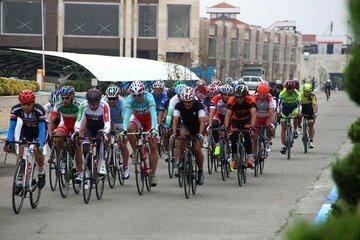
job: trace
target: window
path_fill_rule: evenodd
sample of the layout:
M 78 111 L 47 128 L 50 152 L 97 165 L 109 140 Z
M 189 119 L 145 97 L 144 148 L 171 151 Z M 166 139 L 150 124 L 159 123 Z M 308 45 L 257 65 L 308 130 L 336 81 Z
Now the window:
M 138 27 L 139 31 L 138 36 L 141 37 L 156 37 L 157 35 L 157 6 L 153 5 L 139 5 L 139 25 Z
M 276 44 L 280 44 L 280 34 L 276 33 L 275 36 L 274 43 Z
M 267 62 L 268 60 L 269 49 L 269 45 L 268 44 L 264 44 L 263 47 L 263 51 L 262 55 L 263 53 L 262 58 L 263 62 Z
M 279 63 L 279 45 L 275 45 L 274 48 L 273 60 L 275 63 Z
M 270 33 L 269 32 L 265 32 L 264 37 L 264 42 L 268 43 L 270 39 Z
M 42 32 L 41 4 L 39 0 L 31 1 L 23 1 L 3 0 L 2 3 L 2 21 L 1 19 L 3 30 L 2 28 L 2 33 L 17 34 L 41 34 Z
M 238 39 L 238 29 L 236 28 L 234 29 L 232 29 L 232 34 L 231 38 L 234 39 Z
M 244 46 L 243 60 L 249 60 L 250 52 L 250 43 L 249 41 L 245 41 Z
M 210 58 L 215 58 L 216 56 L 216 38 L 209 38 L 208 56 Z
M 70 3 L 65 3 L 65 35 L 95 36 L 119 36 L 119 5 L 107 4 L 92 4 Z
M 210 25 L 209 34 L 211 36 L 216 36 L 216 25 Z
M 246 40 L 250 41 L 251 37 L 251 33 L 250 30 L 246 29 L 248 30 L 245 30 L 244 40 Z
M 230 55 L 231 59 L 237 59 L 238 55 L 238 40 L 234 39 L 231 42 L 231 51 Z
M 168 37 L 183 38 L 189 38 L 190 15 L 190 5 L 168 5 Z

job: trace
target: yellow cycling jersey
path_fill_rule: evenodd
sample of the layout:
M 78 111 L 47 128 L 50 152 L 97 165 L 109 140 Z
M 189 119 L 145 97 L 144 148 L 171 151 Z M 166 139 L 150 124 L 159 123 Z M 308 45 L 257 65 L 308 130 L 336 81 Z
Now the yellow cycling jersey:
M 317 99 L 314 93 L 312 93 L 308 96 L 304 96 L 304 91 L 301 91 L 300 94 L 301 99 L 301 103 L 302 105 L 306 105 L 310 104 L 313 105 L 317 104 Z

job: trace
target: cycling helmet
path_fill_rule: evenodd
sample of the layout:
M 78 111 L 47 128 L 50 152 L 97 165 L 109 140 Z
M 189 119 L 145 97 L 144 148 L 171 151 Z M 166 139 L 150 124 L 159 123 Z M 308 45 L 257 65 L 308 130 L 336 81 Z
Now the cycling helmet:
M 185 84 L 182 80 L 176 80 L 174 83 L 174 84 L 175 89 L 178 85 Z
M 312 90 L 312 84 L 310 83 L 305 83 L 303 87 L 303 91 L 306 92 L 311 92 Z
M 220 93 L 222 94 L 224 93 L 229 94 L 233 94 L 233 90 L 234 91 L 232 86 L 228 84 L 220 86 Z
M 237 81 L 237 83 L 238 85 L 245 84 L 244 80 L 241 78 Z
M 209 93 L 218 93 L 219 91 L 219 87 L 213 83 L 208 86 Z
M 327 82 L 330 83 L 332 81 L 329 79 L 327 79 Z
M 200 86 L 204 86 L 206 83 L 204 79 L 200 79 L 200 81 L 199 79 L 197 85 Z
M 100 90 L 99 90 L 95 88 L 91 88 L 93 89 L 89 89 L 86 94 L 86 99 L 90 104 L 99 102 L 100 101 L 102 96 Z
M 282 83 L 282 81 L 281 80 L 277 80 L 274 82 L 278 85 L 281 85 Z
M 175 90 L 176 94 L 181 94 L 181 92 L 184 91 L 182 90 L 188 86 L 185 84 L 181 84 L 177 86 L 176 85 Z
M 35 95 L 33 91 L 29 89 L 24 89 L 26 90 L 21 91 L 18 97 L 19 102 L 22 103 L 34 103 L 35 101 L 36 96 Z
M 225 84 L 227 84 L 231 85 L 233 82 L 233 78 L 229 77 L 226 77 L 225 82 Z
M 291 90 L 295 88 L 295 82 L 292 80 L 287 80 L 284 85 L 285 88 L 289 90 Z
M 192 87 L 187 87 L 183 89 L 180 95 L 181 100 L 187 102 L 191 101 L 195 99 L 195 95 L 194 90 Z
M 264 95 L 269 93 L 269 89 L 270 90 L 268 85 L 266 84 L 268 83 L 263 83 L 265 82 L 261 83 L 260 83 L 257 88 L 257 92 L 260 94 L 263 94 Z
M 168 89 L 167 93 L 167 97 L 169 100 L 174 96 L 176 95 L 176 92 L 174 88 L 172 87 Z
M 153 89 L 158 88 L 159 88 L 163 89 L 165 86 L 164 81 L 160 80 L 158 80 L 154 82 L 153 85 Z
M 109 85 L 105 92 L 105 95 L 109 98 L 113 98 L 117 97 L 120 93 L 120 90 L 116 85 L 112 84 L 110 85 Z
M 213 85 L 214 84 L 218 86 L 222 86 L 220 85 L 222 84 L 220 80 L 217 79 L 213 81 Z
M 59 91 L 60 96 L 73 96 L 75 93 L 75 88 L 72 86 L 63 86 Z
M 141 94 L 145 91 L 145 87 L 143 83 L 142 82 L 138 80 L 139 81 L 135 81 L 131 84 L 130 89 L 130 93 L 133 95 L 137 95 Z
M 56 91 L 56 90 L 52 92 L 49 97 L 49 100 L 48 100 L 51 105 L 53 105 L 59 100 L 60 96 L 59 91 Z
M 235 95 L 233 96 L 240 97 L 245 97 L 248 93 L 248 88 L 246 84 L 242 84 L 237 86 L 236 87 L 233 94 Z
M 274 81 L 270 81 L 269 83 L 269 87 L 272 88 L 276 87 L 276 82 Z

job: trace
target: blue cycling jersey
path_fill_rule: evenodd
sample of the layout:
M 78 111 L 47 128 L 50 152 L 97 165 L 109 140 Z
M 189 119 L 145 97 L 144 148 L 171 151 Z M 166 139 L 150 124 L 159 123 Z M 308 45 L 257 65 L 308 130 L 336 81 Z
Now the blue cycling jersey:
M 152 92 L 152 94 L 154 98 L 156 105 L 156 112 L 158 113 L 160 111 L 161 103 L 164 98 L 167 98 L 167 94 L 164 92 L 162 92 L 159 96 L 155 96 L 155 92 Z
M 120 96 L 118 96 L 118 101 L 116 106 L 112 106 L 110 103 L 110 101 L 106 99 L 107 102 L 110 108 L 111 123 L 112 122 L 115 124 L 122 124 L 123 122 L 123 118 L 125 111 L 125 100 Z

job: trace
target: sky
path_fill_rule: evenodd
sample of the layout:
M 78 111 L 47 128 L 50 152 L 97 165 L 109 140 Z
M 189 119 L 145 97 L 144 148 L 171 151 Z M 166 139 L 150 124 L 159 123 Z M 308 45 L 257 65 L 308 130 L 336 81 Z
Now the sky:
M 332 35 L 341 35 L 343 36 L 347 34 L 347 23 L 348 17 L 347 4 L 347 0 L 225 0 L 226 3 L 230 4 L 236 7 L 240 7 L 240 13 L 236 18 L 248 24 L 260 26 L 266 28 L 273 24 L 276 21 L 280 21 L 287 20 L 296 21 L 297 30 L 304 34 L 311 34 L 322 35 L 328 33 L 331 22 L 333 22 L 333 30 Z M 209 18 L 210 16 L 206 12 L 206 8 L 213 6 L 224 1 L 224 0 L 200 0 L 200 16 Z

